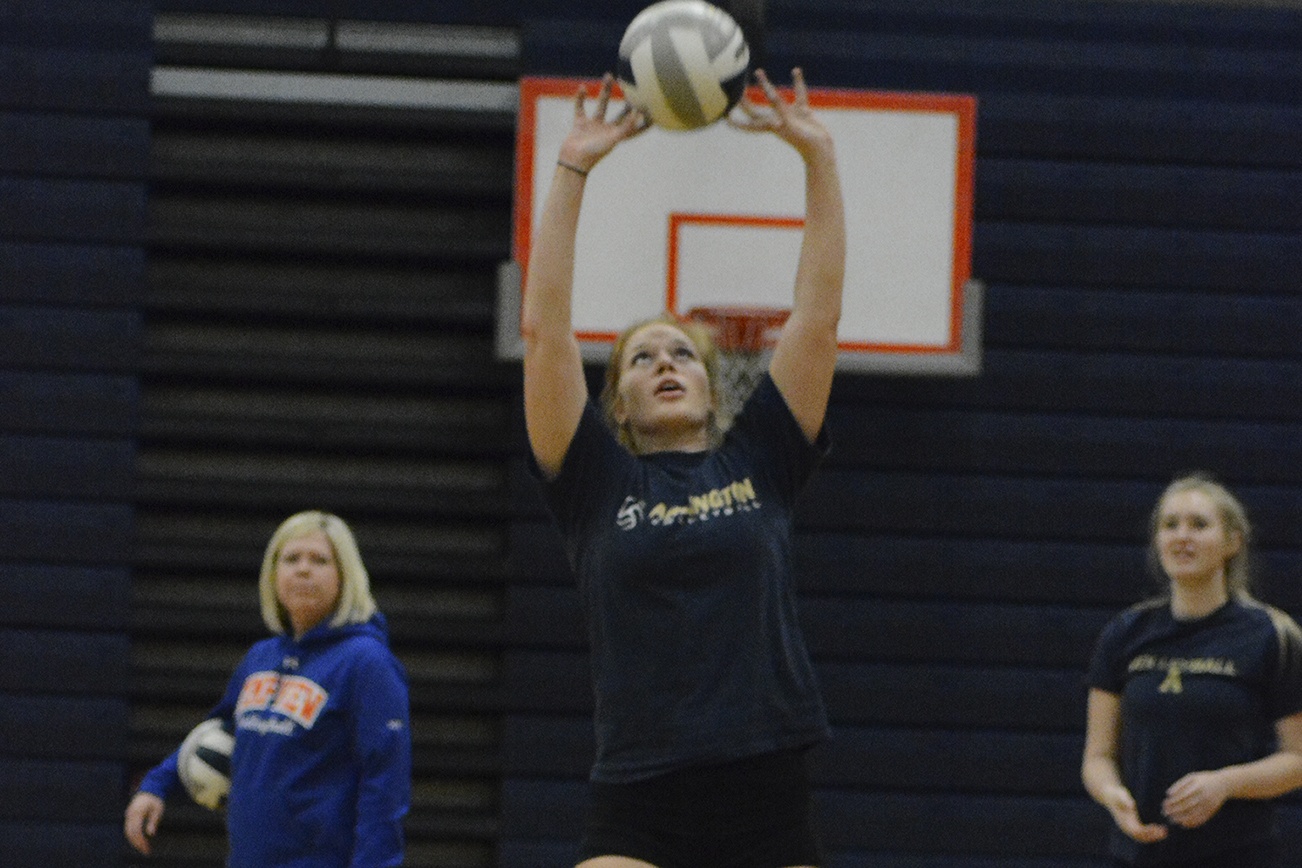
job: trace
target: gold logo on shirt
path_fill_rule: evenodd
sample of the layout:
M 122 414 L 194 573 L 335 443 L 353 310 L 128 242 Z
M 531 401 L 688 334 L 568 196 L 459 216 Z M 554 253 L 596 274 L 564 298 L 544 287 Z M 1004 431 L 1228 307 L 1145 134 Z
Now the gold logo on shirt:
M 1234 660 L 1226 658 L 1176 658 L 1146 654 L 1140 654 L 1133 658 L 1128 667 L 1128 672 L 1132 674 L 1165 670 L 1165 675 L 1158 687 L 1159 693 L 1178 694 L 1183 692 L 1183 684 L 1182 680 L 1184 675 L 1206 675 L 1226 677 L 1237 677 L 1237 669 Z
M 760 504 L 751 479 L 747 478 L 703 493 L 689 495 L 687 503 L 678 505 L 670 505 L 663 502 L 647 509 L 646 503 L 629 496 L 621 506 L 615 522 L 622 530 L 631 530 L 644 520 L 650 524 L 660 526 L 675 524 L 688 524 L 759 508 Z

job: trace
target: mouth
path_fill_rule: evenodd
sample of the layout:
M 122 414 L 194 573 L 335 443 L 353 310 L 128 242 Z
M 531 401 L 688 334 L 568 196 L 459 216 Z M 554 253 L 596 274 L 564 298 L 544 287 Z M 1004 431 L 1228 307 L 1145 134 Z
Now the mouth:
M 665 380 L 658 385 L 655 390 L 655 395 L 670 394 L 679 394 L 685 391 L 683 386 L 675 380 Z

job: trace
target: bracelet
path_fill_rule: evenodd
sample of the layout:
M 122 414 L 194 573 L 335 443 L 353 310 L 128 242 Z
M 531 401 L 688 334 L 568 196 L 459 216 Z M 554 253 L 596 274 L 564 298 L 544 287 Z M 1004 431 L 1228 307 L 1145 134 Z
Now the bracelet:
M 581 176 L 586 178 L 588 174 L 588 171 L 570 163 L 558 159 L 557 165 L 574 172 Z

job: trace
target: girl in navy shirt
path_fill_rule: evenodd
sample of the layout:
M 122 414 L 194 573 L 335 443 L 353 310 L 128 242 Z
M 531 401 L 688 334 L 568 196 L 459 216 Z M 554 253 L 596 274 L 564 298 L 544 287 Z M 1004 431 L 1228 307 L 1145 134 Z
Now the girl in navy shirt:
M 1153 512 L 1151 558 L 1167 581 L 1170 594 L 1123 611 L 1103 629 L 1090 667 L 1087 730 L 1081 776 L 1090 795 L 1110 812 L 1115 823 L 1109 850 L 1117 865 L 1199 866 L 1203 868 L 1263 868 L 1278 865 L 1271 800 L 1302 785 L 1302 636 L 1291 617 L 1250 597 L 1247 591 L 1250 527 L 1242 505 L 1227 489 L 1202 474 L 1179 478 L 1165 490 Z
M 817 865 L 804 751 L 828 735 L 825 710 L 796 620 L 791 570 L 791 514 L 796 496 L 826 448 L 823 425 L 836 358 L 845 252 L 844 212 L 832 137 L 811 110 L 801 72 L 795 70 L 793 101 L 784 101 L 761 71 L 755 74 L 769 105 L 741 104 L 745 118 L 729 123 L 745 131 L 770 132 L 797 152 L 806 170 L 806 220 L 791 312 L 775 348 L 768 371 L 731 427 L 722 419 L 715 352 L 706 334 L 669 316 L 630 327 L 612 349 L 601 411 L 590 401 L 571 316 L 575 241 L 583 190 L 599 178 L 599 161 L 618 144 L 646 129 L 647 119 L 634 110 L 606 119 L 613 79 L 605 77 L 591 115 L 581 89 L 533 242 L 523 301 L 525 417 L 529 441 L 546 497 L 560 527 L 586 608 L 596 709 L 597 756 L 592 771 L 592 806 L 580 852 L 580 868 L 782 868 Z

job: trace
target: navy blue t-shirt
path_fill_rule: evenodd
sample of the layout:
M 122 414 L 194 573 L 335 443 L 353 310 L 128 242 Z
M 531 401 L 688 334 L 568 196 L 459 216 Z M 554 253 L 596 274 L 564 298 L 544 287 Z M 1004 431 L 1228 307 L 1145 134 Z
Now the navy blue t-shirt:
M 1110 848 L 1113 855 L 1140 866 L 1201 857 L 1271 839 L 1273 832 L 1273 807 L 1266 800 L 1230 800 L 1204 825 L 1188 830 L 1167 821 L 1160 809 L 1167 789 L 1184 775 L 1257 760 L 1275 751 L 1274 721 L 1302 711 L 1302 636 L 1293 620 L 1283 612 L 1246 597 L 1233 600 L 1204 618 L 1176 620 L 1167 600 L 1154 600 L 1128 609 L 1109 622 L 1100 636 L 1089 671 L 1089 686 L 1121 696 L 1122 727 L 1120 761 L 1123 781 L 1135 797 L 1142 822 L 1167 824 L 1170 833 L 1164 841 L 1142 846 L 1114 828 Z
M 546 498 L 560 528 L 586 610 L 591 649 L 597 752 L 591 778 L 608 783 L 638 780 L 685 766 L 812 744 L 828 736 L 826 713 L 797 619 L 791 568 L 792 509 L 797 495 L 827 447 L 824 433 L 810 445 L 771 379 L 765 376 L 717 450 L 698 453 L 669 452 L 635 456 L 621 446 L 589 401 L 557 478 L 543 484 Z

